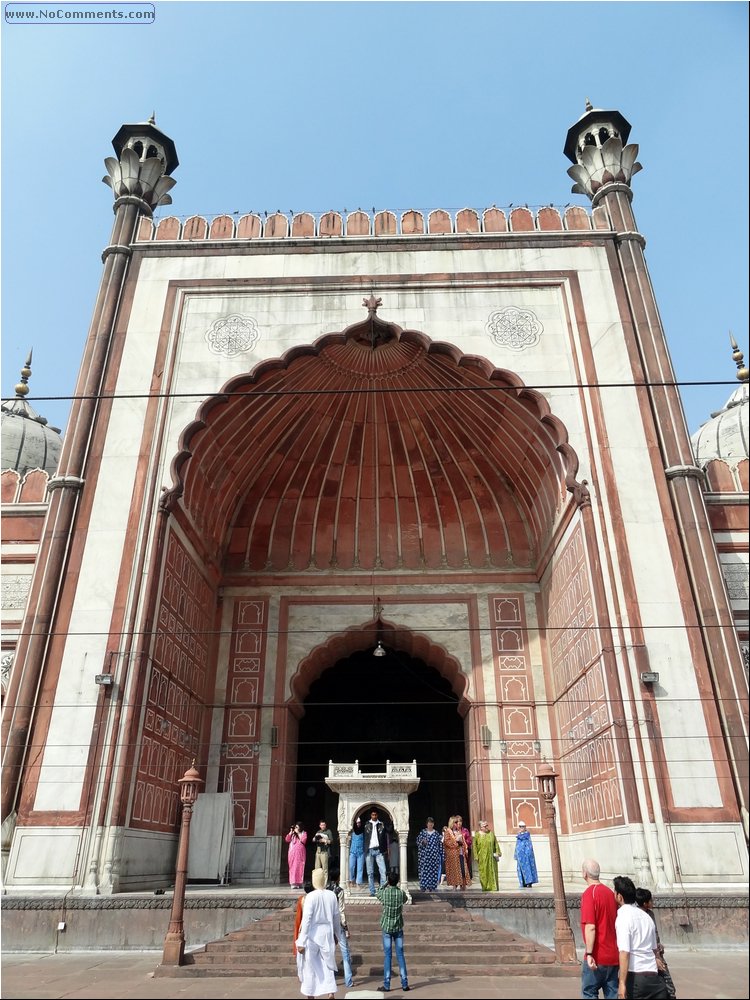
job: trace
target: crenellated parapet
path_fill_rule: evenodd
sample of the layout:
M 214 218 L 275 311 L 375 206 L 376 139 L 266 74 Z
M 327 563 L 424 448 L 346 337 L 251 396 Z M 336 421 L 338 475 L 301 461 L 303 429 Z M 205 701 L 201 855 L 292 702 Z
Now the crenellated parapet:
M 311 212 L 236 215 L 192 216 L 184 220 L 169 216 L 156 222 L 144 217 L 140 221 L 135 242 L 257 240 L 393 237 L 404 236 L 456 236 L 567 232 L 611 229 L 606 217 L 595 209 L 591 213 L 581 206 L 554 207 L 550 205 L 534 209 L 524 206 L 501 209 L 494 206 L 482 211 L 470 208 L 448 211 L 443 209 L 369 212 L 358 210 L 347 214 L 334 211 L 316 214 Z

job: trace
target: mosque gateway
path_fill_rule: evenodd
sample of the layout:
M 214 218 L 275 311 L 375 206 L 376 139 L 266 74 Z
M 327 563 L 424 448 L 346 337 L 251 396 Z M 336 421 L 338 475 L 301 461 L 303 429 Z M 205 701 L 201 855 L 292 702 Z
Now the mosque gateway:
M 738 887 L 747 879 L 747 490 L 747 367 L 734 344 L 739 389 L 690 444 L 661 325 L 632 208 L 631 178 L 641 169 L 622 114 L 589 107 L 566 137 L 569 172 L 588 207 L 233 216 L 152 219 L 175 183 L 176 147 L 153 121 L 121 127 L 106 165 L 116 214 L 70 421 L 62 439 L 26 404 L 31 360 L 13 401 L 3 404 L 3 520 L 4 533 L 3 758 L 3 866 L 8 891 L 62 889 L 101 894 L 164 888 L 173 882 L 181 777 L 194 759 L 209 795 L 230 794 L 234 828 L 232 881 L 266 887 L 286 882 L 284 834 L 297 819 L 313 830 L 324 817 L 338 839 L 361 810 L 375 804 L 396 823 L 408 865 L 423 819 L 461 813 L 473 830 L 485 818 L 506 845 L 521 819 L 534 837 L 541 879 L 550 879 L 550 862 L 536 773 L 545 759 L 556 766 L 562 870 L 572 879 L 585 853 L 662 891 L 678 885 Z M 378 798 L 378 773 L 409 790 Z

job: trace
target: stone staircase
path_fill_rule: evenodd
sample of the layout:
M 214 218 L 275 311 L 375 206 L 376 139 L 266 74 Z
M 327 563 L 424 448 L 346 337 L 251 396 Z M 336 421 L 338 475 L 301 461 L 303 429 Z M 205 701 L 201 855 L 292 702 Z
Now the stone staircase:
M 462 907 L 415 892 L 414 903 L 404 909 L 405 952 L 410 978 L 430 978 L 441 974 L 457 976 L 580 975 L 580 966 L 562 967 L 556 964 L 554 952 L 530 940 L 503 929 Z M 192 976 L 296 977 L 296 962 L 292 949 L 294 906 L 253 923 L 185 956 L 185 963 L 176 974 Z M 379 923 L 380 906 L 358 904 L 348 900 L 346 911 L 350 934 L 349 942 L 355 979 L 375 978 L 382 982 L 383 956 Z M 398 983 L 398 971 L 394 952 L 393 979 Z

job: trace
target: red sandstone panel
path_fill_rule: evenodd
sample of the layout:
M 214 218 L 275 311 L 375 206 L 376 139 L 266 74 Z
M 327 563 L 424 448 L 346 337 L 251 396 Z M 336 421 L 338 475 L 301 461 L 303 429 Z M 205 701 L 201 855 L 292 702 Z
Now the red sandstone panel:
M 601 205 L 596 207 L 592 211 L 593 227 L 597 230 L 604 230 L 608 231 L 612 228 L 609 219 L 605 206 Z
M 412 234 L 420 234 L 424 233 L 424 220 L 421 213 L 413 210 L 403 213 L 401 220 L 401 231 L 403 235 Z
M 428 229 L 430 233 L 441 234 L 452 233 L 452 226 L 450 214 L 443 210 L 435 210 L 429 214 L 428 221 Z
M 142 742 L 137 760 L 138 777 L 130 826 L 136 828 L 172 832 L 177 824 L 179 798 L 175 784 L 195 758 L 201 767 L 201 741 L 209 697 L 209 657 L 212 642 L 215 596 L 203 577 L 191 554 L 175 534 L 169 534 L 146 700 L 143 735 L 149 735 Z
M 534 232 L 534 220 L 532 212 L 526 207 L 513 208 L 510 214 L 510 224 L 509 228 L 514 232 Z
M 714 492 L 736 492 L 736 487 L 733 472 L 725 462 L 719 459 L 715 459 L 706 464 L 705 471 L 710 490 Z
M 37 543 L 41 538 L 44 525 L 45 511 L 38 513 L 32 513 L 22 516 L 5 517 L 2 527 L 4 540 L 8 542 L 21 543 Z
M 475 210 L 466 208 L 458 212 L 456 218 L 456 233 L 462 233 L 469 232 L 474 233 L 480 231 L 479 216 Z
M 159 221 L 156 232 L 156 240 L 176 240 L 180 238 L 180 222 L 178 218 L 174 217 L 168 217 Z
M 548 642 L 551 666 L 551 693 L 555 698 L 554 717 L 564 753 L 562 792 L 565 796 L 572 831 L 600 829 L 621 824 L 624 820 L 620 772 L 618 768 L 600 638 L 594 615 L 592 588 L 581 527 L 578 523 L 561 551 L 555 554 L 542 591 L 548 626 Z
M 749 523 L 750 510 L 746 503 L 740 505 L 736 504 L 717 504 L 713 502 L 707 505 L 708 516 L 712 531 L 732 531 L 747 532 L 750 527 Z
M 322 237 L 337 237 L 342 235 L 342 219 L 339 213 L 331 211 L 320 217 L 319 224 L 319 235 Z
M 293 217 L 291 234 L 293 238 L 303 238 L 314 237 L 315 233 L 315 224 L 313 215 L 307 212 L 298 214 Z
M 365 236 L 370 235 L 370 217 L 364 212 L 359 210 L 349 214 L 347 218 L 346 227 L 347 236 Z
M 199 216 L 193 216 L 185 221 L 182 236 L 183 240 L 198 240 L 205 239 L 207 234 L 207 223 L 205 219 Z
M 11 503 L 15 501 L 20 481 L 20 477 L 15 470 L 8 469 L 2 471 L 1 480 L 1 498 L 3 503 Z M 4 525 L 4 531 L 6 530 Z
M 483 212 L 483 228 L 485 232 L 507 232 L 508 228 L 506 218 L 504 212 L 494 207 Z
M 237 237 L 243 239 L 250 239 L 260 237 L 261 229 L 261 221 L 258 215 L 251 214 L 243 216 L 239 221 L 237 228 Z
M 154 228 L 151 220 L 145 217 L 141 217 L 138 227 L 136 237 L 136 242 L 150 241 L 153 236 Z
M 376 213 L 375 220 L 375 236 L 395 234 L 397 230 L 396 223 L 396 218 L 394 213 L 387 211 Z
M 745 492 L 750 491 L 750 463 L 747 459 L 743 459 L 738 465 L 737 472 L 741 489 Z
M 539 229 L 543 231 L 548 231 L 563 230 L 562 221 L 559 213 L 557 209 L 552 207 L 544 207 L 538 210 L 537 216 Z
M 210 239 L 231 239 L 234 234 L 234 222 L 231 216 L 225 215 L 216 217 L 211 223 L 209 233 Z
M 288 231 L 288 219 L 282 213 L 276 213 L 269 217 L 266 221 L 263 234 L 265 238 L 286 238 Z
M 24 503 L 39 503 L 44 501 L 46 496 L 47 487 L 49 480 L 47 473 L 41 470 L 33 470 L 27 473 L 22 482 L 19 494 L 19 502 Z
M 591 230 L 591 220 L 586 210 L 580 206 L 568 206 L 565 211 L 565 225 L 568 230 Z
M 508 744 L 503 757 L 506 814 L 509 827 L 515 827 L 522 818 L 530 828 L 541 830 L 542 810 L 537 784 L 534 778 L 538 757 L 533 748 L 533 741 L 538 737 L 532 667 L 525 609 L 525 599 L 523 594 L 492 595 L 489 600 L 491 631 L 496 686 L 500 701 L 502 731 L 501 736 Z

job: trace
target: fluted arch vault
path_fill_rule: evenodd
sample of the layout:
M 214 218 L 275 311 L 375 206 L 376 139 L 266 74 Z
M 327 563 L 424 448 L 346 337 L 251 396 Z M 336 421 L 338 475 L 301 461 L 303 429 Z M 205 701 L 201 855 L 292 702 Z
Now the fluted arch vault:
M 547 541 L 567 488 L 573 483 L 578 462 L 561 423 L 550 412 L 546 400 L 511 372 L 494 369 L 487 361 L 374 318 L 258 366 L 253 373 L 237 377 L 201 407 L 198 419 L 186 429 L 173 471 L 184 507 L 227 572 L 381 569 L 531 568 Z

